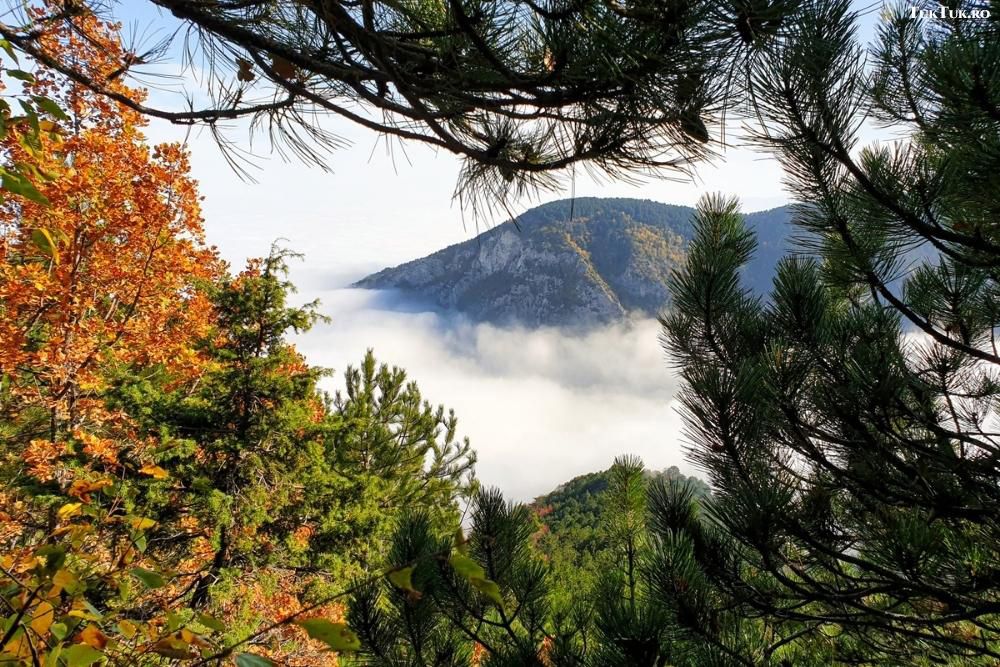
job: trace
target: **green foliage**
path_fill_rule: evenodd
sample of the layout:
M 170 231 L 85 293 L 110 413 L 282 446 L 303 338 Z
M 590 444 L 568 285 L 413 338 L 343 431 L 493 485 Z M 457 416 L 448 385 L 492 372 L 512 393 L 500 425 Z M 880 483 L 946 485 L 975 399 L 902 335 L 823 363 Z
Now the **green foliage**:
M 590 576 L 602 568 L 601 557 L 607 556 L 611 540 L 611 525 L 609 519 L 608 490 L 612 480 L 612 468 L 601 472 L 585 474 L 560 485 L 556 490 L 535 499 L 531 506 L 541 525 L 536 537 L 539 550 L 548 558 L 556 562 L 559 566 L 575 570 L 580 574 L 573 581 Z M 643 471 L 647 480 L 664 480 L 668 483 L 690 486 L 699 500 L 708 498 L 711 490 L 701 479 L 682 475 L 676 466 L 660 471 Z
M 388 581 L 366 584 L 351 600 L 348 617 L 361 638 L 364 664 L 465 665 L 474 646 L 481 665 L 630 665 L 698 665 L 715 650 L 708 641 L 677 626 L 678 608 L 690 614 L 694 602 L 669 603 L 688 592 L 674 590 L 673 582 L 683 575 L 690 579 L 692 588 L 699 583 L 697 557 L 705 557 L 720 545 L 709 541 L 711 532 L 697 513 L 700 502 L 707 502 L 704 484 L 686 480 L 673 469 L 666 474 L 647 475 L 638 459 L 623 456 L 609 471 L 573 480 L 552 495 L 571 497 L 600 479 L 601 522 L 607 525 L 597 557 L 601 567 L 588 571 L 561 562 L 536 548 L 537 519 L 528 507 L 506 503 L 497 491 L 480 491 L 473 500 L 469 520 L 471 531 L 454 539 L 434 530 L 425 512 L 407 515 L 397 529 L 390 560 L 407 566 L 409 586 L 400 585 L 390 572 Z
M 848 2 L 825 0 L 809 8 L 752 74 L 762 127 L 757 139 L 777 153 L 799 202 L 795 223 L 803 230 L 803 256 L 783 260 L 766 305 L 740 285 L 740 271 L 756 248 L 733 200 L 704 199 L 687 267 L 676 274 L 672 290 L 677 310 L 664 320 L 670 349 L 684 370 L 683 402 L 697 462 L 709 471 L 716 496 L 710 515 L 732 542 L 737 560 L 731 569 L 711 575 L 725 602 L 767 622 L 791 650 L 809 640 L 823 645 L 836 636 L 832 662 L 991 664 L 1000 656 L 998 553 L 1000 502 L 997 438 L 997 279 L 1000 245 L 995 218 L 1000 168 L 997 106 L 1000 54 L 996 17 L 919 21 L 903 6 L 886 10 L 871 51 L 875 68 L 866 71 Z M 898 144 L 856 149 L 861 114 L 870 113 L 908 133 Z M 741 655 L 753 655 L 744 642 L 735 637 L 726 645 Z M 962 2 L 953 6 L 967 12 L 986 8 L 988 3 Z
M 162 441 L 155 463 L 166 475 L 157 489 L 133 500 L 159 524 L 148 533 L 161 558 L 176 559 L 172 551 L 187 545 L 162 538 L 182 520 L 192 519 L 212 536 L 214 552 L 212 563 L 194 587 L 191 601 L 196 608 L 207 603 L 211 583 L 237 558 L 253 566 L 274 563 L 295 564 L 285 545 L 295 531 L 316 521 L 315 507 L 311 507 L 301 480 L 329 468 L 323 441 L 333 430 L 317 385 L 324 371 L 306 366 L 285 338 L 289 331 L 306 331 L 318 318 L 313 303 L 300 308 L 286 305 L 290 285 L 284 280 L 286 252 L 276 251 L 240 275 L 211 288 L 218 315 L 217 329 L 204 343 L 209 368 L 194 388 L 184 385 L 175 388 L 170 378 L 156 377 L 150 381 L 144 373 L 124 369 L 113 394 L 111 406 L 119 405 Z M 170 491 L 179 480 L 183 492 Z
M 14 613 L 3 623 L 0 658 L 31 663 L 32 654 L 48 637 L 71 665 L 107 660 L 114 665 L 150 664 L 230 654 L 233 647 L 300 619 L 302 604 L 316 614 L 332 614 L 349 578 L 384 571 L 389 532 L 402 512 L 425 508 L 430 527 L 449 531 L 458 520 L 457 499 L 475 487 L 470 443 L 457 440 L 455 415 L 428 404 L 402 370 L 378 365 L 370 351 L 359 369 L 347 368 L 345 392 L 330 400 L 318 387 L 326 371 L 308 366 L 286 338 L 291 331 L 305 331 L 319 318 L 314 305 L 291 306 L 285 251 L 276 250 L 241 273 L 204 286 L 215 305 L 215 324 L 200 343 L 199 372 L 192 378 L 179 377 L 158 366 L 104 364 L 111 386 L 104 396 L 105 406 L 127 429 L 106 429 L 106 437 L 84 436 L 57 455 L 73 474 L 72 482 L 26 476 L 19 443 L 4 442 L 2 476 L 8 484 L 0 506 L 5 522 L 0 567 L 3 600 Z M 314 616 L 298 624 L 331 651 L 357 650 L 358 638 L 344 622 Z M 466 580 L 481 598 L 502 604 L 496 584 L 480 572 Z M 295 637 L 274 639 L 268 648 L 277 655 L 309 653 Z M 116 475 L 100 474 L 86 466 L 89 457 L 100 455 L 112 461 Z M 236 658 L 240 665 L 272 664 L 268 657 L 244 652 Z M 404 569 L 391 578 L 410 594 L 416 593 Z M 118 438 L 140 443 L 126 448 Z
M 456 541 L 450 534 L 435 532 L 427 513 L 418 512 L 407 515 L 396 532 L 389 558 L 395 563 L 413 563 L 412 584 L 418 595 L 383 582 L 366 585 L 351 601 L 347 617 L 362 639 L 362 656 L 373 665 L 395 664 L 394 659 L 417 665 L 468 665 L 475 641 L 485 647 L 492 655 L 490 664 L 538 664 L 537 652 L 545 636 L 543 625 L 546 616 L 548 587 L 544 565 L 531 548 L 533 523 L 526 507 L 507 504 L 497 491 L 478 491 L 470 511 L 471 533 Z
M 0 99 L 0 138 L 16 132 L 19 145 L 32 156 L 41 155 L 44 151 L 42 138 L 46 136 L 54 142 L 58 142 L 57 127 L 53 121 L 67 120 L 68 116 L 58 103 L 45 96 L 21 94 L 12 96 L 17 102 L 16 110 L 7 99 Z M 43 205 L 49 202 L 36 187 L 36 183 L 52 180 L 58 176 L 29 164 L 6 161 L 0 165 L 0 191 L 5 191 Z M 22 83 L 34 83 L 34 76 L 26 71 L 0 66 L 0 87 L 5 90 L 10 82 L 2 80 L 7 77 Z M 7 39 L 0 39 L 0 48 L 17 64 L 18 60 L 17 53 Z M 55 248 L 49 236 L 50 248 Z
M 322 618 L 313 618 L 296 622 L 299 626 L 305 629 L 310 638 L 321 641 L 334 651 L 357 651 L 360 647 L 360 643 L 356 634 L 343 623 L 334 623 Z
M 287 252 L 277 250 L 245 272 L 214 288 L 219 328 L 204 343 L 211 367 L 194 389 L 184 386 L 171 391 L 169 382 L 152 383 L 133 373 L 123 376 L 115 392 L 121 406 L 165 440 L 158 461 L 171 481 L 183 480 L 184 493 L 149 493 L 143 500 L 160 527 L 149 531 L 152 544 L 184 515 L 194 518 L 213 536 L 214 562 L 192 594 L 195 607 L 207 602 L 210 584 L 236 561 L 252 566 L 278 565 L 338 578 L 382 565 L 381 543 L 399 510 L 427 506 L 441 526 L 457 517 L 455 498 L 469 486 L 474 457 L 467 441 L 457 442 L 455 416 L 428 404 L 402 370 L 378 365 L 370 351 L 359 369 L 347 368 L 345 392 L 330 400 L 317 387 L 326 371 L 308 366 L 285 338 L 289 331 L 304 332 L 319 318 L 314 305 L 288 306 L 291 285 L 285 280 Z
M 469 493 L 477 486 L 472 475 L 475 458 L 467 439 L 457 439 L 457 421 L 453 412 L 426 402 L 415 382 L 410 381 L 402 369 L 378 364 L 370 350 L 358 368 L 349 367 L 345 373 L 345 388 L 334 396 L 332 408 L 338 422 L 330 437 L 330 459 L 335 471 L 340 472 L 347 487 L 347 497 L 355 498 L 360 508 L 353 512 L 360 534 L 385 539 L 393 517 L 403 510 L 424 507 L 440 530 L 452 525 L 458 516 L 454 501 L 456 493 Z M 362 562 L 380 563 L 381 553 L 363 551 L 353 555 Z

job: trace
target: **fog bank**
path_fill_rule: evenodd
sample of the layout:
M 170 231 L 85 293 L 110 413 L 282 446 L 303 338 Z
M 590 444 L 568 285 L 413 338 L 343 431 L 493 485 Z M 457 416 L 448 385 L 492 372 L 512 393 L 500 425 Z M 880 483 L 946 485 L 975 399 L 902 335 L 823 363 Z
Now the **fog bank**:
M 639 454 L 651 469 L 677 465 L 690 472 L 683 460 L 680 419 L 673 405 L 677 382 L 658 340 L 659 326 L 652 318 L 580 333 L 551 328 L 530 330 L 470 322 L 463 317 L 426 311 L 390 292 L 318 288 L 325 281 L 314 275 L 312 280 L 296 277 L 304 299 L 320 298 L 322 312 L 333 320 L 297 338 L 297 344 L 310 363 L 334 369 L 337 374 L 324 384 L 331 391 L 342 386 L 342 373 L 348 365 L 358 365 L 368 347 L 374 349 L 378 361 L 402 367 L 418 383 L 426 400 L 455 409 L 461 434 L 469 437 L 478 454 L 477 476 L 486 484 L 499 486 L 509 498 L 528 501 L 577 475 L 606 468 L 618 453 Z

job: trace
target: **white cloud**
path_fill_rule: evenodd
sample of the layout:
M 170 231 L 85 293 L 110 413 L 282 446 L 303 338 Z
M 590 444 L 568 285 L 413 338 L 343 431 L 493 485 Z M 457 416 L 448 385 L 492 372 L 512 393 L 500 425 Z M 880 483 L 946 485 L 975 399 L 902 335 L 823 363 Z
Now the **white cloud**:
M 405 312 L 384 309 L 388 295 L 358 290 L 304 290 L 304 298 L 319 296 L 333 321 L 302 336 L 297 343 L 312 363 L 342 371 L 350 364 L 357 364 L 368 348 L 373 348 L 379 361 L 404 367 L 428 400 L 455 409 L 462 434 L 468 435 L 479 455 L 478 476 L 486 484 L 499 486 L 512 499 L 528 500 L 577 475 L 606 468 L 618 453 L 638 453 L 652 469 L 684 464 L 680 438 L 681 425 L 672 403 L 676 385 L 658 342 L 658 325 L 651 319 L 577 334 L 554 329 L 507 329 L 427 312 Z M 342 384 L 339 376 L 327 385 L 331 390 Z

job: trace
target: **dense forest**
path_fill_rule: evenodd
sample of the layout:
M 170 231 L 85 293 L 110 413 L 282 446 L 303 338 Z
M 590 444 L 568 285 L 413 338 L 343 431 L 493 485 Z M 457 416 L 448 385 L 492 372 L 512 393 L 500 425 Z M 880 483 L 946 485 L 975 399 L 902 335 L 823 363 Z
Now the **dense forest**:
M 551 492 L 536 498 L 530 507 L 541 522 L 538 538 L 539 549 L 547 558 L 562 555 L 568 562 L 585 570 L 593 570 L 593 566 L 583 565 L 607 552 L 610 539 L 608 524 L 608 492 L 613 483 L 615 468 L 583 475 L 570 480 Z M 691 487 L 694 500 L 699 501 L 709 498 L 711 493 L 707 484 L 695 477 L 688 477 L 680 473 L 676 465 L 661 471 L 646 471 L 646 478 L 650 481 L 663 481 L 670 485 L 678 484 Z
M 187 28 L 169 34 L 202 48 L 205 90 L 179 108 L 162 108 L 131 77 L 132 70 L 170 52 L 169 43 L 141 53 L 123 37 L 112 4 L 98 0 L 13 2 L 0 17 L 3 93 L 0 106 L 0 664 L 54 667 L 150 665 L 623 666 L 997 665 L 1000 660 L 1000 351 L 1000 9 L 995 2 L 956 1 L 924 15 L 903 5 L 884 8 L 871 44 L 858 38 L 859 9 L 845 0 L 567 0 L 494 2 L 490 0 L 150 0 Z M 661 339 L 682 382 L 679 397 L 691 462 L 705 479 L 653 472 L 626 452 L 606 471 L 573 480 L 530 505 L 511 502 L 475 477 L 476 456 L 450 411 L 427 400 L 406 372 L 367 355 L 345 371 L 336 394 L 319 389 L 326 370 L 311 366 L 289 340 L 323 319 L 316 303 L 296 305 L 287 271 L 296 254 L 280 245 L 241 268 L 228 267 L 205 239 L 199 192 L 183 145 L 149 145 L 142 132 L 150 116 L 192 126 L 249 117 L 285 150 L 314 163 L 340 144 L 314 121 L 320 109 L 381 133 L 451 151 L 464 159 L 457 195 L 473 212 L 560 185 L 559 174 L 578 165 L 609 175 L 683 173 L 723 147 L 726 113 L 739 118 L 750 138 L 783 167 L 803 251 L 783 258 L 766 298 L 740 282 L 758 244 L 733 197 L 706 195 L 696 209 L 684 263 L 670 271 Z M 861 148 L 859 131 L 866 120 L 893 129 L 898 138 Z

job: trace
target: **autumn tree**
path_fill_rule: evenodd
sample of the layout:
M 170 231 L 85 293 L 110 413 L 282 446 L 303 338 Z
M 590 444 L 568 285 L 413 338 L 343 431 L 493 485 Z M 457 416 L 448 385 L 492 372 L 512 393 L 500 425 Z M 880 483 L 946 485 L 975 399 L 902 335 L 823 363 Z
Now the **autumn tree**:
M 6 382 L 2 408 L 13 439 L 38 442 L 34 449 L 40 471 L 66 438 L 107 420 L 96 397 L 102 388 L 101 368 L 108 364 L 167 365 L 192 369 L 197 365 L 190 335 L 206 329 L 209 303 L 197 285 L 218 275 L 219 262 L 204 244 L 198 197 L 184 150 L 175 144 L 149 148 L 141 138 L 142 117 L 43 69 L 21 83 L 26 95 L 52 102 L 38 140 L 28 140 L 23 123 L 11 122 L 2 148 L 7 162 L 58 177 L 37 183 L 37 192 L 6 199 L 0 207 L 0 308 L 0 367 Z M 121 53 L 111 31 L 93 19 L 82 26 L 83 33 L 48 34 L 47 46 L 67 58 L 90 62 L 94 68 L 110 68 Z M 101 455 L 113 461 L 115 452 L 105 451 Z
M 211 323 L 211 306 L 202 284 L 217 277 L 221 264 L 204 244 L 196 188 L 187 174 L 187 156 L 178 145 L 147 147 L 141 134 L 142 117 L 40 68 L 31 73 L 7 70 L 19 81 L 19 96 L 30 101 L 36 113 L 15 114 L 8 105 L 3 112 L 4 197 L 0 210 L 0 457 L 2 530 L 5 621 L 0 649 L 5 659 L 37 664 L 62 657 L 69 664 L 90 664 L 107 652 L 130 658 L 133 646 L 107 646 L 109 639 L 96 623 L 113 599 L 127 605 L 147 570 L 135 567 L 145 546 L 142 533 L 155 522 L 137 513 L 125 477 L 136 487 L 156 480 L 160 471 L 151 461 L 158 442 L 139 435 L 128 416 L 110 408 L 104 400 L 110 369 L 141 366 L 149 373 L 195 378 L 203 366 L 193 342 Z M 120 53 L 111 27 L 90 19 L 78 31 L 46 34 L 46 44 L 64 57 L 107 69 Z M 142 633 L 127 623 L 126 636 L 141 637 L 148 650 L 166 636 Z

